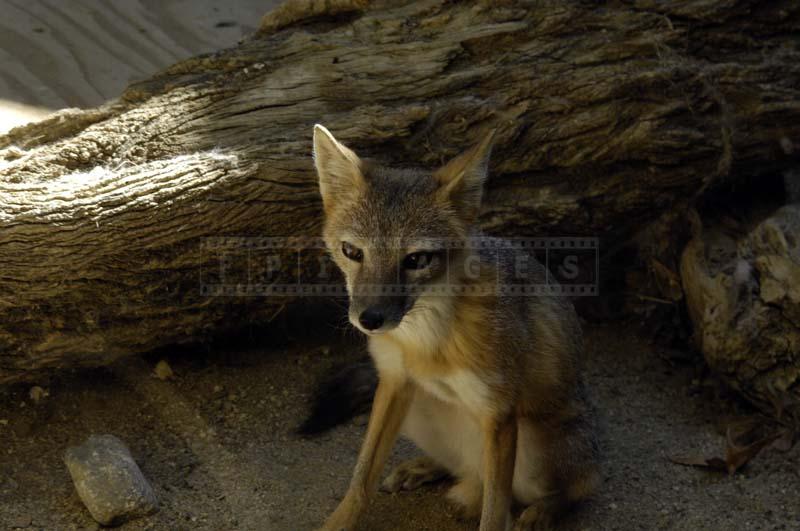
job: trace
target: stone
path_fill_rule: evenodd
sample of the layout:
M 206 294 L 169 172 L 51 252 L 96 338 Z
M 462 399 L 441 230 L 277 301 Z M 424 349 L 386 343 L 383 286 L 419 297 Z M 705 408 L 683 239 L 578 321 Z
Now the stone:
M 29 397 L 34 403 L 38 403 L 45 398 L 49 396 L 49 392 L 45 389 L 40 386 L 32 386 L 29 391 Z
M 160 380 L 169 380 L 175 377 L 172 369 L 167 361 L 162 359 L 156 365 L 154 369 L 154 376 Z
M 27 529 L 32 525 L 33 521 L 31 516 L 27 514 L 23 514 L 15 517 L 10 523 L 10 529 Z
M 79 497 L 97 522 L 103 525 L 116 525 L 132 519 L 151 514 L 158 510 L 158 503 L 154 492 L 123 442 L 113 435 L 92 435 L 82 445 L 70 448 L 66 451 L 64 460 L 72 478 Z

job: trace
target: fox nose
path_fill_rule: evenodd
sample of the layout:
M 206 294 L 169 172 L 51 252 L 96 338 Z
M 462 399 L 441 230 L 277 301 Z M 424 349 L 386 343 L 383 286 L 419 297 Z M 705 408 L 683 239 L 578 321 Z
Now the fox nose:
M 381 327 L 384 322 L 384 317 L 381 311 L 369 307 L 368 309 L 364 310 L 359 317 L 360 324 L 367 330 L 375 330 Z

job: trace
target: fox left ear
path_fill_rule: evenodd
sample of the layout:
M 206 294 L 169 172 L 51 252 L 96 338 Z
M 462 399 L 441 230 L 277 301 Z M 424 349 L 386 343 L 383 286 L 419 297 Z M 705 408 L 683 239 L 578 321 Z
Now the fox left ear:
M 440 184 L 439 193 L 441 197 L 452 203 L 465 218 L 470 219 L 477 217 L 480 208 L 484 184 L 488 171 L 488 165 L 495 135 L 495 130 L 492 130 L 476 145 L 453 159 L 444 166 L 435 172 L 434 176 Z
M 325 210 L 329 212 L 339 200 L 356 192 L 362 188 L 365 182 L 362 172 L 362 163 L 360 158 L 351 150 L 335 139 L 333 135 L 323 125 L 315 124 L 313 135 L 313 157 L 319 180 L 319 184 Z

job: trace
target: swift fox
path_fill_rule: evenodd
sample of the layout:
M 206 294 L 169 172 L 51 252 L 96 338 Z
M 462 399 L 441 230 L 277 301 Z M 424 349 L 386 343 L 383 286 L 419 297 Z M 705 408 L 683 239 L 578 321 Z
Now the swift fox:
M 505 531 L 512 527 L 512 503 L 524 508 L 516 523 L 518 529 L 547 528 L 569 507 L 588 496 L 598 483 L 597 447 L 579 373 L 582 342 L 580 326 L 570 302 L 563 296 L 505 296 L 494 289 L 513 274 L 518 252 L 478 233 L 477 221 L 494 133 L 434 172 L 390 169 L 362 160 L 321 125 L 314 126 L 314 160 L 324 207 L 324 239 L 334 261 L 344 273 L 349 297 L 349 321 L 368 337 L 368 346 L 378 377 L 367 431 L 347 494 L 322 528 L 329 531 L 353 530 L 378 484 L 385 462 L 399 433 L 411 439 L 426 455 L 394 469 L 382 486 L 389 491 L 405 490 L 448 475 L 456 480 L 447 497 L 462 507 L 466 517 L 479 517 L 481 531 Z M 533 282 L 544 283 L 546 268 L 533 260 Z M 489 244 L 469 247 L 476 238 Z

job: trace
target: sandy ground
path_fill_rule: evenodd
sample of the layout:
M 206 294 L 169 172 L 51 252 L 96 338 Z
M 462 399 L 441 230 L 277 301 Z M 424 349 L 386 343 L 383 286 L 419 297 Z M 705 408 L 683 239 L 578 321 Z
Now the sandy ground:
M 277 0 L 239 0 L 227 2 L 206 0 L 0 0 L 0 134 L 17 125 L 40 119 L 55 110 L 67 107 L 93 107 L 118 96 L 129 83 L 143 79 L 181 59 L 235 45 L 238 40 L 256 28 L 262 15 L 281 2 Z
M 316 340 L 293 341 L 266 349 L 255 339 L 245 349 L 190 349 L 164 354 L 177 375 L 172 381 L 158 381 L 149 372 L 161 355 L 125 361 L 111 368 L 88 371 L 43 382 L 50 395 L 36 404 L 29 399 L 27 385 L 0 390 L 0 529 L 93 529 L 97 527 L 77 498 L 62 460 L 63 450 L 94 433 L 113 433 L 127 442 L 161 500 L 159 514 L 123 525 L 121 529 L 189 529 L 304 530 L 319 524 L 344 492 L 364 429 L 362 418 L 317 439 L 303 440 L 292 433 L 303 417 L 315 381 L 332 365 L 363 355 L 362 343 L 334 332 Z M 732 411 L 729 403 L 710 400 L 694 386 L 695 368 L 667 361 L 675 358 L 674 352 L 663 352 L 631 333 L 630 323 L 587 327 L 587 379 L 601 418 L 605 477 L 600 493 L 565 522 L 565 529 L 800 529 L 800 446 L 785 454 L 770 448 L 734 477 L 672 464 L 668 455 L 719 455 L 722 449 L 721 420 Z M 451 530 L 476 528 L 475 523 L 461 522 L 443 498 L 447 482 L 408 493 L 378 495 L 365 520 L 363 530 Z M 399 443 L 393 463 L 415 453 L 408 443 Z

